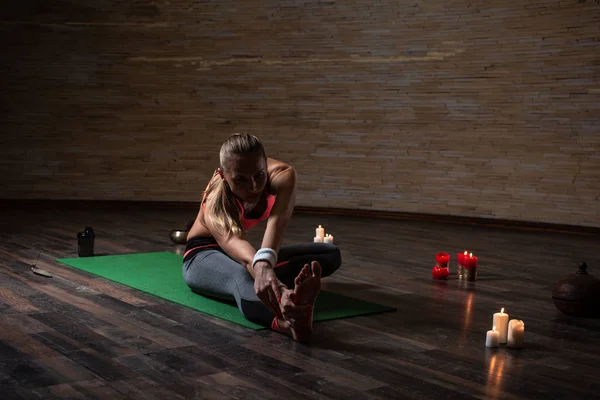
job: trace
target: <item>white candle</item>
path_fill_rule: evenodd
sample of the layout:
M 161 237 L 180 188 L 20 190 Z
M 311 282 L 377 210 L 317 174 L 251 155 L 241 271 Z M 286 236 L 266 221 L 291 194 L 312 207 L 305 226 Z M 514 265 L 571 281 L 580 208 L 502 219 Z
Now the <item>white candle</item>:
M 324 238 L 323 241 L 324 243 L 328 243 L 333 244 L 333 240 L 334 238 L 331 234 L 327 234 Z
M 500 313 L 494 313 L 493 318 L 493 324 L 497 329 L 499 333 L 499 343 L 503 344 L 507 342 L 507 335 L 509 315 L 504 312 L 504 308 L 502 308 Z
M 323 243 L 324 239 L 323 237 L 317 237 L 319 236 L 315 237 L 314 238 L 314 243 Z
M 508 326 L 507 345 L 512 348 L 522 348 L 524 345 L 524 337 L 525 333 L 524 322 L 520 320 L 513 319 L 512 321 L 511 319 Z
M 499 332 L 497 331 L 495 325 L 492 330 L 487 331 L 486 337 L 486 341 L 485 343 L 486 347 L 499 347 Z
M 323 239 L 325 236 L 325 231 L 324 229 L 320 224 L 317 229 L 316 227 L 316 237 Z

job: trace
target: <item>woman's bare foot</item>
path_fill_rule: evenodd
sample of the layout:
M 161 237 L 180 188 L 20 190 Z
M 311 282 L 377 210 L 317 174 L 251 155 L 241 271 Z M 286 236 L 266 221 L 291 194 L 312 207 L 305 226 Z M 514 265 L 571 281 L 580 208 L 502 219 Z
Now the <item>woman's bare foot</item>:
M 281 291 L 280 309 L 283 316 L 275 319 L 272 325 L 272 329 L 293 337 L 294 340 L 301 342 L 308 342 L 312 332 L 312 326 L 307 326 L 307 319 L 308 317 L 312 318 L 311 306 L 307 305 L 296 305 L 294 301 L 294 291 L 289 289 L 285 289 Z
M 276 324 L 273 328 L 282 333 L 292 336 L 294 340 L 305 343 L 310 341 L 312 334 L 313 310 L 314 305 L 320 291 L 321 283 L 321 267 L 318 262 L 314 261 L 310 264 L 306 264 L 295 279 L 295 290 L 283 289 L 281 293 L 280 305 L 280 309 L 284 317 L 276 319 Z
M 308 342 L 312 336 L 313 328 L 313 308 L 321 288 L 321 266 L 317 261 L 313 261 L 311 265 L 306 264 L 295 279 L 295 287 L 291 298 L 296 306 L 303 308 L 305 311 L 291 324 L 294 332 L 294 339 L 301 342 Z
M 295 279 L 294 298 L 295 304 L 309 304 L 314 305 L 320 291 L 321 285 L 321 266 L 317 261 L 313 261 L 311 265 L 305 264 L 303 268 Z

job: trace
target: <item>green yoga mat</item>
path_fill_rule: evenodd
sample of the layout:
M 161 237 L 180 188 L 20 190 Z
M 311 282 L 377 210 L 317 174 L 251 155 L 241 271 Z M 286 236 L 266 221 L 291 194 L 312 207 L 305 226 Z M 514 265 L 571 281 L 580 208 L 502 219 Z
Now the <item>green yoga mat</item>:
M 245 319 L 235 304 L 220 301 L 202 296 L 191 291 L 184 281 L 182 275 L 182 256 L 169 252 L 142 253 L 76 258 L 66 258 L 56 259 L 57 262 L 88 272 L 191 308 L 210 315 L 256 330 L 265 328 Z M 393 308 L 353 298 L 327 291 L 321 291 L 317 299 L 314 316 L 314 321 L 322 321 L 394 310 Z

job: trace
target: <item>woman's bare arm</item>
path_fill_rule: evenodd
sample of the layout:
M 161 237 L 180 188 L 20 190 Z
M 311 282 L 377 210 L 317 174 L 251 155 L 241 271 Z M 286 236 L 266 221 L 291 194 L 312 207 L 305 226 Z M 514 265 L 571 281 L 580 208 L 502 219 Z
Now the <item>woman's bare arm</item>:
M 246 240 L 239 236 L 231 234 L 219 232 L 215 226 L 211 224 L 209 218 L 202 218 L 203 225 L 208 229 L 210 233 L 227 255 L 237 261 L 244 266 L 254 278 L 254 272 L 252 266 L 252 262 L 257 250 Z
M 295 169 L 290 166 L 283 163 L 277 162 L 276 169 L 272 175 L 271 180 L 271 186 L 276 193 L 276 199 L 270 215 L 262 242 L 261 247 L 274 249 L 277 253 L 280 248 L 285 228 L 293 212 L 295 206 L 297 185 L 297 177 Z

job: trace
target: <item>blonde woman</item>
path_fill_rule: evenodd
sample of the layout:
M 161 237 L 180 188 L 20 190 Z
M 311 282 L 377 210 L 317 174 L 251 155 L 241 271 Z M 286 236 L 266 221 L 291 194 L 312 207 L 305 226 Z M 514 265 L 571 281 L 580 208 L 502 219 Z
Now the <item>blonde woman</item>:
M 183 276 L 186 283 L 192 290 L 202 295 L 224 299 L 235 300 L 240 311 L 248 320 L 292 336 L 296 341 L 307 342 L 312 333 L 313 306 L 320 289 L 321 278 L 329 275 L 336 271 L 342 263 L 339 248 L 331 244 L 313 243 L 281 246 L 284 231 L 295 205 L 297 179 L 295 170 L 287 164 L 267 157 L 263 146 L 255 136 L 244 134 L 234 134 L 223 143 L 220 152 L 220 164 L 204 192 L 198 214 L 189 232 L 183 262 Z M 245 238 L 246 231 L 263 220 L 268 220 L 260 249 L 255 249 Z

